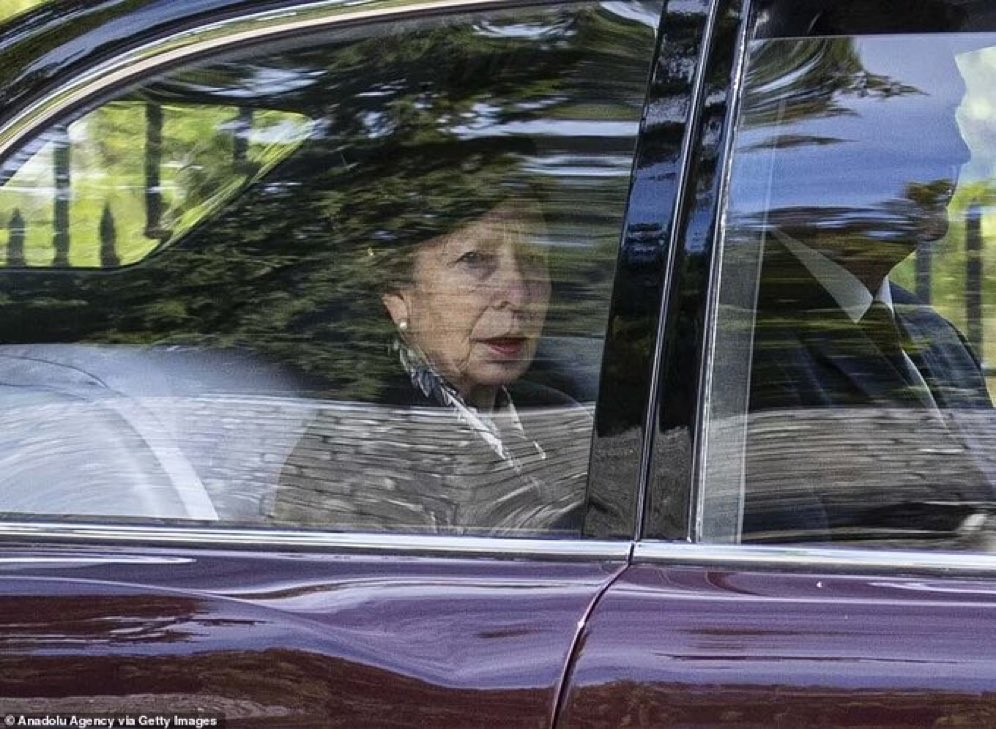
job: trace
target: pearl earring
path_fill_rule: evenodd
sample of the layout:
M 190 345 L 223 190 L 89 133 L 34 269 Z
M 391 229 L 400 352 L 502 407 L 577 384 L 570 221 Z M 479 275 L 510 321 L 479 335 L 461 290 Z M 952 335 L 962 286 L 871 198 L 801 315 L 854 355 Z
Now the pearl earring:
M 399 331 L 403 333 L 408 331 L 409 327 L 409 321 L 406 319 L 401 319 L 398 323 L 398 327 Z

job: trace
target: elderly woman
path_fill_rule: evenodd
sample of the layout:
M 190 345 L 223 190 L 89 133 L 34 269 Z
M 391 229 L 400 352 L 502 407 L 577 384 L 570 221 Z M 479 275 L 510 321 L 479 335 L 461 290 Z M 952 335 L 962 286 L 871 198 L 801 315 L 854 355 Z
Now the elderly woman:
M 541 335 L 550 297 L 550 283 L 545 252 L 529 238 L 535 227 L 535 212 L 522 203 L 508 202 L 495 207 L 480 218 L 452 232 L 426 241 L 403 259 L 404 272 L 381 298 L 397 329 L 400 360 L 418 392 L 434 403 L 488 412 L 511 404 L 507 387 L 520 378 L 531 364 Z
M 539 237 L 543 229 L 539 206 L 522 186 L 504 185 L 473 202 L 420 199 L 423 212 L 398 239 L 368 246 L 365 252 L 378 317 L 390 330 L 383 356 L 390 367 L 376 405 L 330 403 L 319 412 L 286 463 L 273 512 L 276 522 L 344 529 L 539 535 L 576 532 L 584 490 L 587 444 L 592 426 L 588 413 L 562 393 L 525 380 L 540 341 L 552 292 L 546 252 Z

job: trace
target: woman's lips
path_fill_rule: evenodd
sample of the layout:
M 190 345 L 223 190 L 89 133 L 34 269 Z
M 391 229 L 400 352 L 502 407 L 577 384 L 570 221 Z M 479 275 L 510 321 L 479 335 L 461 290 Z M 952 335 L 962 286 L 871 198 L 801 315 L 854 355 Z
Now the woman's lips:
M 517 360 L 521 357 L 525 349 L 527 339 L 519 337 L 497 337 L 488 339 L 480 340 L 495 358 L 505 360 Z

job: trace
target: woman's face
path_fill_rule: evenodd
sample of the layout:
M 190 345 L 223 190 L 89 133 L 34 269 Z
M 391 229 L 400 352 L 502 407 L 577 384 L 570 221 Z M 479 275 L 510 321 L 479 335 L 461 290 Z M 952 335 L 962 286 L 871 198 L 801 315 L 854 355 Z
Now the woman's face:
M 414 256 L 411 284 L 383 297 L 395 325 L 407 320 L 406 341 L 422 352 L 432 366 L 469 401 L 480 404 L 493 394 L 495 387 L 513 382 L 527 370 L 535 354 L 547 311 L 551 289 L 545 251 L 531 242 L 523 211 L 513 205 L 501 205 L 470 225 L 420 245 Z

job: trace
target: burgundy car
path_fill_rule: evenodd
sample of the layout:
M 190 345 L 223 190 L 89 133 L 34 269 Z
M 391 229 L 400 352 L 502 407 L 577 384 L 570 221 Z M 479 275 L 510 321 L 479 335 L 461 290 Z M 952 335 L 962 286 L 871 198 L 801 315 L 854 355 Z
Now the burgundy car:
M 116 726 L 613 728 L 996 727 L 996 368 L 996 113 L 996 8 L 985 0 L 40 0 L 0 13 L 0 614 L 0 721 L 9 726 Z

